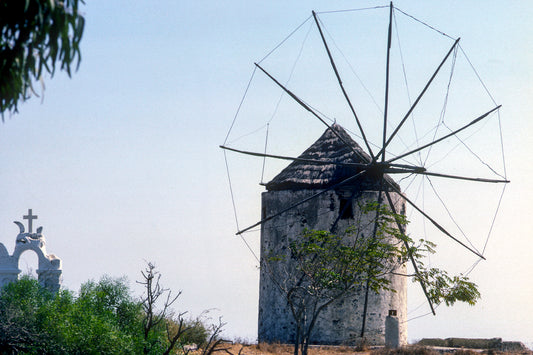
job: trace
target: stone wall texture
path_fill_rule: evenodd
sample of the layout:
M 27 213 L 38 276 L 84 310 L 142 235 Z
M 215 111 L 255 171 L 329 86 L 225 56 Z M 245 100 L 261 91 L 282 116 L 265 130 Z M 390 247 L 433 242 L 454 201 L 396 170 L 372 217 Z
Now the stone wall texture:
M 362 214 L 359 205 L 378 200 L 378 191 L 358 191 L 356 198 L 351 198 L 354 191 L 331 190 L 264 223 L 261 229 L 261 259 L 272 253 L 278 253 L 288 246 L 290 240 L 300 235 L 304 229 L 329 230 L 338 221 L 334 233 L 345 231 L 349 226 L 358 226 L 359 230 L 367 236 L 372 236 L 374 214 Z M 290 343 L 294 341 L 294 322 L 286 301 L 276 284 L 284 280 L 273 280 L 272 275 L 283 275 L 283 270 L 269 270 L 262 266 L 260 274 L 258 337 L 259 342 L 271 342 Z M 317 344 L 355 344 L 359 342 L 363 318 L 364 299 L 365 295 L 364 289 L 360 289 L 349 297 L 332 304 L 321 314 L 311 337 L 311 342 Z M 385 322 L 390 310 L 396 310 L 399 323 L 400 344 L 407 344 L 407 328 L 406 324 L 407 298 L 406 277 L 390 275 L 391 287 L 398 292 L 383 291 L 379 294 L 370 292 L 368 302 L 365 336 L 365 340 L 370 344 L 385 345 Z M 298 202 L 310 197 L 319 191 L 311 189 L 266 191 L 262 196 L 262 212 L 263 218 L 277 213 Z M 403 200 L 397 193 L 391 193 L 397 211 L 404 213 L 405 207 Z M 346 203 L 351 204 L 340 219 L 341 209 Z M 396 272 L 405 274 L 405 265 L 401 265 Z M 281 269 L 290 270 L 290 265 L 277 264 Z

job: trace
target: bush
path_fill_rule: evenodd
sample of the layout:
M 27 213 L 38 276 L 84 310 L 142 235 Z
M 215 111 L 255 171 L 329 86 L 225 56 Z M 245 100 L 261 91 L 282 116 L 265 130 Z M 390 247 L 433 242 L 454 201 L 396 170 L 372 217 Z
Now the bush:
M 207 327 L 201 317 L 186 321 L 181 317 L 186 313 L 175 314 L 168 308 L 169 304 L 165 304 L 163 312 L 156 310 L 155 303 L 151 309 L 157 312 L 158 322 L 153 324 L 145 335 L 148 314 L 143 308 L 143 301 L 133 296 L 125 278 L 113 278 L 105 276 L 98 281 L 88 281 L 81 286 L 77 296 L 72 292 L 67 290 L 51 293 L 39 284 L 37 280 L 25 276 L 20 280 L 6 285 L 0 292 L 0 354 L 166 354 L 175 353 L 175 345 L 179 349 L 182 345 L 195 344 L 204 349 L 204 354 L 210 354 L 220 342 L 219 335 L 224 323 Z M 159 289 L 166 293 L 167 289 Z
M 50 353 L 57 354 L 95 354 L 99 353 L 114 354 L 125 354 L 138 353 L 141 345 L 139 330 L 140 308 L 138 303 L 132 300 L 125 280 L 105 277 L 96 283 L 91 281 L 83 285 L 77 298 L 69 291 L 63 290 L 54 295 L 40 285 L 37 280 L 25 276 L 19 281 L 5 285 L 0 294 L 0 353 L 5 354 L 19 353 L 34 354 Z
M 129 288 L 124 278 L 112 278 L 105 276 L 97 282 L 89 281 L 82 285 L 78 296 L 71 306 L 66 315 L 64 324 L 68 324 L 68 329 L 62 329 L 60 333 L 69 353 L 91 353 L 126 354 L 138 352 L 142 342 L 139 334 L 141 313 L 140 304 L 132 299 Z
M 185 322 L 185 326 L 190 329 L 183 335 L 181 342 L 184 345 L 195 344 L 199 347 L 205 346 L 208 339 L 210 335 L 209 331 L 201 319 L 197 318 L 195 319 L 191 319 Z
M 16 283 L 9 283 L 0 291 L 0 353 L 7 354 L 21 352 L 29 352 L 44 343 L 47 338 L 46 334 L 41 334 L 39 324 L 43 316 L 42 311 L 45 307 L 46 303 L 53 299 L 53 295 L 39 285 L 37 281 L 25 276 Z

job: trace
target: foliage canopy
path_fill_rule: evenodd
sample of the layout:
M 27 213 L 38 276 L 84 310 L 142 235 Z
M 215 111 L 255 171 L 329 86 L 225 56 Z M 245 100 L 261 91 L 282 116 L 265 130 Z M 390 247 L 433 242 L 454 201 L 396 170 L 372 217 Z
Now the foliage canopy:
M 84 0 L 5 0 L 0 3 L 0 111 L 3 115 L 6 111 L 17 112 L 18 102 L 28 100 L 30 91 L 35 93 L 32 85 L 33 81 L 42 79 L 42 73 L 46 72 L 53 76 L 56 68 L 56 63 L 71 76 L 71 66 L 76 60 L 78 68 L 81 59 L 80 44 L 84 28 L 85 21 L 79 10 L 79 4 Z
M 7 284 L 0 291 L 0 354 L 151 354 L 180 353 L 185 345 L 194 343 L 204 347 L 213 346 L 214 341 L 209 342 L 210 338 L 218 340 L 220 330 L 207 325 L 200 319 L 183 319 L 169 314 L 145 336 L 143 323 L 146 318 L 142 300 L 133 296 L 124 278 L 113 278 L 105 276 L 98 281 L 88 281 L 81 286 L 77 295 L 65 289 L 54 294 L 42 287 L 37 280 L 24 276 L 21 280 Z M 175 334 L 174 329 L 180 323 L 183 331 L 171 347 L 169 334 Z

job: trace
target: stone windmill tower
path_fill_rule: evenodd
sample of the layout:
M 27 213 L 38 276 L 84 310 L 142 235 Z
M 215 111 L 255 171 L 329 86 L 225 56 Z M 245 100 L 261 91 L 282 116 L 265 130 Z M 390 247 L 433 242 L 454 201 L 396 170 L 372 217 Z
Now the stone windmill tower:
M 368 174 L 340 185 L 341 181 L 354 176 L 359 172 L 357 167 L 338 164 L 343 163 L 368 163 L 371 159 L 347 133 L 341 126 L 334 124 L 296 160 L 266 185 L 267 191 L 262 194 L 262 218 L 274 215 L 286 210 L 282 215 L 264 222 L 261 227 L 261 258 L 287 247 L 290 240 L 299 236 L 304 229 L 324 230 L 336 233 L 346 230 L 350 226 L 355 226 L 368 236 L 372 235 L 373 225 L 370 216 L 363 215 L 359 206 L 370 201 L 377 201 L 381 186 L 379 178 Z M 359 340 L 365 317 L 365 340 L 372 344 L 385 344 L 385 320 L 391 309 L 397 315 L 400 326 L 400 343 L 406 344 L 407 337 L 406 320 L 407 302 L 406 277 L 390 275 L 391 287 L 398 292 L 383 292 L 378 294 L 361 289 L 349 297 L 332 304 L 323 312 L 315 325 L 311 341 L 320 344 L 341 344 L 354 343 Z M 289 343 L 294 341 L 294 323 L 285 299 L 280 292 L 272 275 L 266 268 L 262 268 L 260 278 L 258 333 L 259 341 Z M 404 202 L 396 192 L 389 190 L 396 211 L 405 212 Z M 320 160 L 337 163 L 324 165 L 312 164 L 310 160 Z M 384 179 L 398 187 L 386 174 Z M 405 274 L 403 264 L 397 272 Z

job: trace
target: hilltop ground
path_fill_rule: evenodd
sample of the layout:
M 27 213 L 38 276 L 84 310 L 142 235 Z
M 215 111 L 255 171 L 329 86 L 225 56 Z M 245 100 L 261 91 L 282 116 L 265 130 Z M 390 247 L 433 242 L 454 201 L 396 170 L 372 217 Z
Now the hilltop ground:
M 494 355 L 511 354 L 518 355 L 516 354 L 533 355 L 533 351 L 503 352 L 492 350 L 456 349 L 448 348 L 435 348 L 416 346 L 410 346 L 400 349 L 373 349 L 357 351 L 352 347 L 342 347 L 314 346 L 309 348 L 309 355 L 346 355 L 350 354 L 365 355 L 439 355 L 444 353 L 449 354 L 471 355 L 486 354 Z M 293 347 L 288 345 L 272 344 L 254 344 L 250 345 L 234 344 L 228 344 L 223 346 L 227 351 L 220 352 L 235 355 L 270 355 L 274 354 L 285 355 L 289 355 L 293 354 Z

